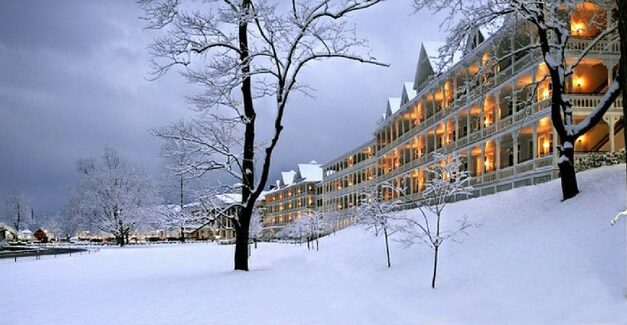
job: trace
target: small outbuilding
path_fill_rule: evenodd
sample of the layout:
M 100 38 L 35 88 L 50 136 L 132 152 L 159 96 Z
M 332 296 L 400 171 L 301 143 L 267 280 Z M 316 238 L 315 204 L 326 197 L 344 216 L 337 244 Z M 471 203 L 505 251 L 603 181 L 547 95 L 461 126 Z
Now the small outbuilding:
M 40 228 L 33 233 L 33 237 L 38 241 L 42 243 L 46 243 L 49 241 L 49 237 L 47 232 L 44 229 Z

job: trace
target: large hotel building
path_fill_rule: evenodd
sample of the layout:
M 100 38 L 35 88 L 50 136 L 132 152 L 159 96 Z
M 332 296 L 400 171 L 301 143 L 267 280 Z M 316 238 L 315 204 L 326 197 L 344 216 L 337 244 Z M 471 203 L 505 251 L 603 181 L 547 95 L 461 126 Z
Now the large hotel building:
M 401 199 L 410 204 L 419 200 L 426 181 L 424 170 L 432 163 L 435 152 L 445 155 L 457 154 L 465 158 L 465 166 L 471 175 L 475 197 L 548 181 L 559 177 L 557 165 L 557 135 L 553 129 L 550 117 L 550 103 L 551 89 L 541 52 L 534 50 L 495 64 L 491 58 L 499 57 L 537 41 L 531 27 L 519 21 L 516 35 L 505 37 L 498 31 L 492 35 L 482 30 L 478 31 L 467 49 L 446 72 L 438 74 L 435 59 L 438 54 L 439 43 L 425 43 L 421 44 L 414 82 L 403 83 L 401 98 L 389 98 L 383 119 L 371 138 L 361 145 L 320 166 L 323 178 L 309 185 L 318 187 L 315 200 L 307 199 L 306 204 L 316 203 L 316 207 L 326 212 L 338 212 L 349 218 L 354 216 L 364 187 L 374 183 L 390 182 L 405 189 L 405 193 L 383 192 L 385 199 Z M 572 104 L 575 122 L 583 120 L 600 101 L 617 70 L 620 56 L 619 42 L 610 37 L 597 43 L 567 79 L 567 95 Z M 575 148 L 577 158 L 592 152 L 613 152 L 624 147 L 623 132 L 622 97 L 619 97 L 598 125 L 576 141 Z M 571 38 L 568 43 L 567 57 L 575 59 L 612 19 L 611 11 L 586 1 L 579 6 L 571 18 Z M 292 217 L 272 215 L 274 219 L 289 221 Z M 602 25 L 587 24 L 591 16 Z

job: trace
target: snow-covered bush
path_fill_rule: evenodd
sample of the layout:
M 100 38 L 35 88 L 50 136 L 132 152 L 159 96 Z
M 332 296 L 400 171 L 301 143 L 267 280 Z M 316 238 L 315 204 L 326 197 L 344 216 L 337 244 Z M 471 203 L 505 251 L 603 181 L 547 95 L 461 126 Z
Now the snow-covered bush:
M 577 159 L 575 163 L 575 168 L 577 172 L 599 167 L 603 166 L 607 166 L 620 164 L 625 162 L 625 149 L 619 150 L 621 151 L 600 154 L 598 153 L 592 153 L 584 157 Z
M 419 242 L 425 244 L 433 250 L 434 255 L 433 274 L 431 285 L 435 289 L 437 272 L 439 250 L 443 242 L 449 239 L 456 241 L 456 237 L 466 234 L 467 229 L 476 225 L 469 223 L 465 216 L 457 221 L 457 226 L 445 226 L 441 223 L 443 218 L 449 219 L 453 217 L 444 209 L 459 195 L 471 195 L 473 188 L 469 185 L 471 180 L 467 171 L 462 166 L 462 158 L 456 154 L 449 158 L 440 154 L 434 154 L 435 163 L 424 170 L 429 175 L 423 195 L 425 198 L 416 209 L 399 216 L 399 219 L 405 220 L 405 225 L 399 228 L 403 238 L 398 240 L 409 246 Z
M 374 232 L 375 235 L 383 234 L 385 242 L 387 261 L 387 266 L 391 267 L 389 243 L 388 238 L 397 230 L 392 224 L 398 211 L 401 210 L 401 201 L 397 200 L 385 200 L 381 194 L 381 190 L 390 190 L 398 193 L 402 193 L 404 189 L 395 187 L 389 182 L 385 182 L 378 186 L 373 185 L 366 188 L 362 193 L 361 205 L 358 210 L 357 223 L 364 226 L 366 230 Z

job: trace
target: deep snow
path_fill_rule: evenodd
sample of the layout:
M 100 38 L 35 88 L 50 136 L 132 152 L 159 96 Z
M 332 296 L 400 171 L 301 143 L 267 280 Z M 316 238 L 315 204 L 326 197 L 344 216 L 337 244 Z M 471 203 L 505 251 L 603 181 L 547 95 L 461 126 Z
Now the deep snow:
M 581 194 L 569 201 L 560 202 L 559 180 L 453 204 L 447 211 L 456 216 L 466 214 L 470 221 L 481 224 L 461 244 L 447 243 L 442 248 L 437 290 L 430 289 L 431 253 L 425 246 L 405 247 L 392 242 L 392 269 L 386 268 L 383 238 L 376 238 L 358 228 L 351 228 L 321 240 L 321 252 L 307 251 L 304 245 L 261 244 L 251 258 L 252 272 L 231 272 L 233 246 L 194 244 L 104 249 L 95 254 L 18 262 L 0 261 L 1 296 L 0 319 L 3 324 L 61 323 L 68 324 L 278 324 L 383 323 L 401 324 L 448 323 L 552 323 L 627 323 L 627 300 L 624 295 L 625 277 L 625 219 L 616 226 L 610 226 L 611 217 L 624 208 L 625 166 L 621 165 L 579 173 Z

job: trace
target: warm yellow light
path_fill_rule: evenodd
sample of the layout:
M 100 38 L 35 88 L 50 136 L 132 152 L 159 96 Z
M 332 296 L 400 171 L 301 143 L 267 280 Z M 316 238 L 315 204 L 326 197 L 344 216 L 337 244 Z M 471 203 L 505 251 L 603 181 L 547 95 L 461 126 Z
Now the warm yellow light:
M 574 21 L 574 19 L 571 23 L 571 33 L 578 35 L 580 35 L 584 33 L 587 27 L 585 23 L 578 21 Z
M 489 58 L 490 58 L 489 53 L 488 54 L 487 52 L 483 54 L 482 59 L 482 64 L 484 65 L 488 62 Z
M 493 164 L 492 163 L 491 159 L 487 157 L 486 158 L 484 164 L 485 165 L 485 169 L 487 170 L 491 170 Z
M 576 90 L 581 90 L 581 89 L 585 84 L 585 80 L 584 78 L 580 76 L 578 78 L 577 76 L 573 78 L 573 85 L 578 89 Z
M 549 98 L 550 94 L 549 88 L 548 87 L 544 88 L 544 89 L 542 93 L 542 99 L 546 99 Z
M 489 116 L 486 116 L 484 120 L 484 124 L 486 127 L 490 125 L 491 123 Z
M 543 144 L 544 152 L 544 153 L 548 153 L 550 145 L 549 141 L 547 140 L 545 140 Z

